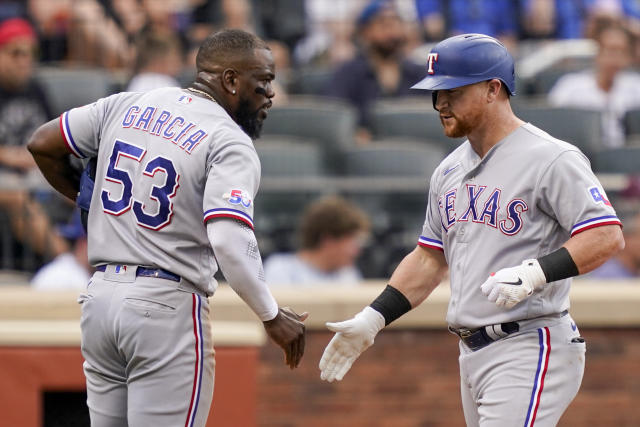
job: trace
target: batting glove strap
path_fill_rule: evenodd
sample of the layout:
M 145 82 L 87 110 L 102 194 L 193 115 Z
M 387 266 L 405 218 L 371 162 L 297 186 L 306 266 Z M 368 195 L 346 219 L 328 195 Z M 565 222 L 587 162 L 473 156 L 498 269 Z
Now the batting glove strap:
M 530 259 L 525 261 L 519 266 L 502 269 L 493 274 L 482 284 L 481 289 L 483 293 L 489 300 L 499 306 L 503 307 L 510 308 L 525 299 L 533 293 L 533 291 L 543 286 L 546 282 L 546 277 L 539 263 L 536 259 Z
M 319 367 L 321 371 L 321 379 L 331 382 L 335 380 L 340 381 L 349 370 L 353 363 L 366 349 L 372 345 L 377 334 L 385 325 L 385 319 L 379 312 L 370 307 L 366 307 L 353 318 L 342 322 L 332 323 L 326 323 L 327 328 L 336 333 L 326 348 L 319 363 Z

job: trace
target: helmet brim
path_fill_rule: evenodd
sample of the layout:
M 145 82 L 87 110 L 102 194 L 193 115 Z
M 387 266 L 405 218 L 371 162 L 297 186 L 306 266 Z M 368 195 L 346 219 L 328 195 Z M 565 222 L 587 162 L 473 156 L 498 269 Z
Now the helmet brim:
M 488 80 L 486 77 L 468 77 L 446 76 L 435 76 L 429 75 L 411 87 L 411 89 L 424 90 L 441 90 L 452 89 Z M 516 95 L 515 91 L 510 89 L 503 81 L 503 84 L 507 90 L 512 95 Z
M 475 83 L 486 80 L 485 78 L 471 77 L 438 76 L 429 75 L 411 87 L 411 89 L 428 90 L 440 90 L 451 89 Z

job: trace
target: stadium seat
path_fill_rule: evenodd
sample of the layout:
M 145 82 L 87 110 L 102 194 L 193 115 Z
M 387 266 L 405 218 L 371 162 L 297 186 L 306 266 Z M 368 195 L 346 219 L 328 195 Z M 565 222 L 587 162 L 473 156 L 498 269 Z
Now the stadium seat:
M 601 150 L 595 154 L 594 165 L 594 170 L 599 173 L 640 174 L 640 146 L 631 146 L 627 147 L 616 148 Z
M 447 152 L 452 152 L 465 138 L 452 139 L 445 135 L 438 114 L 434 109 L 430 101 L 415 98 L 390 101 L 381 101 L 375 105 L 372 113 L 373 119 L 372 132 L 375 138 L 406 137 L 430 144 L 437 143 Z
M 297 140 L 288 136 L 282 136 L 273 135 L 259 139 L 256 143 L 255 147 L 261 161 L 263 177 L 302 176 L 316 176 L 323 175 L 325 171 L 323 165 L 323 155 L 318 143 L 307 140 Z
M 580 148 L 586 156 L 592 159 L 595 153 L 603 147 L 601 113 L 596 111 L 567 107 L 554 107 L 544 104 L 515 103 L 512 107 L 517 116 L 550 134 L 552 136 L 570 143 Z
M 333 73 L 333 69 L 329 68 L 320 68 L 314 67 L 299 70 L 293 73 L 289 87 L 290 94 L 311 95 L 322 95 L 327 87 Z
M 267 136 L 274 135 L 284 135 L 292 137 L 318 141 L 326 164 L 332 164 L 337 169 L 341 169 L 341 151 L 349 147 L 353 146 L 355 129 L 356 117 L 354 110 L 345 103 L 328 98 L 314 97 L 291 97 L 291 102 L 283 106 L 270 108 L 269 117 L 264 121 L 263 135 Z
M 624 122 L 625 131 L 626 135 L 633 135 L 635 136 L 640 135 L 640 109 L 633 109 L 635 110 L 630 110 L 626 112 L 623 122 Z
M 117 91 L 117 86 L 116 79 L 106 71 L 102 69 L 71 69 L 49 68 L 42 68 L 37 71 L 36 77 L 37 81 L 41 84 L 51 106 L 53 115 L 57 116 L 72 108 L 88 104 L 93 102 L 98 99 L 109 95 Z
M 382 141 L 376 141 L 364 147 L 355 147 L 344 151 L 346 171 L 349 176 L 386 176 L 429 177 L 446 154 L 444 150 L 438 145 L 423 143 L 414 140 L 400 139 L 387 139 Z

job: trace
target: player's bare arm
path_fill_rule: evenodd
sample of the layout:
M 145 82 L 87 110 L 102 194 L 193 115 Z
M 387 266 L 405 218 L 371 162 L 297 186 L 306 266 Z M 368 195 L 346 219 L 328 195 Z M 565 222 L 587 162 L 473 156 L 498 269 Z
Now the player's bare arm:
M 372 345 L 378 332 L 393 321 L 424 301 L 433 290 L 441 281 L 447 270 L 447 266 L 443 253 L 438 250 L 418 246 L 404 258 L 392 275 L 390 283 L 376 300 L 353 318 L 342 322 L 334 323 L 327 323 L 327 328 L 336 333 L 326 348 L 320 362 L 321 378 L 330 382 L 335 380 L 340 381 L 348 371 L 354 362 L 366 349 Z
M 416 248 L 403 259 L 394 272 L 389 282 L 390 285 L 400 291 L 407 299 L 410 303 L 412 308 L 421 304 L 442 280 L 447 270 L 447 265 L 442 251 L 416 246 Z
M 71 167 L 68 160 L 70 152 L 61 134 L 59 124 L 59 119 L 54 119 L 39 127 L 29 140 L 27 147 L 44 176 L 53 187 L 62 194 L 72 200 L 76 199 L 79 186 L 79 177 Z
M 599 267 L 606 261 L 624 248 L 625 244 L 621 228 L 617 225 L 606 225 L 599 227 L 590 229 L 575 235 L 568 240 L 564 246 L 569 252 L 577 267 L 579 274 L 586 274 Z

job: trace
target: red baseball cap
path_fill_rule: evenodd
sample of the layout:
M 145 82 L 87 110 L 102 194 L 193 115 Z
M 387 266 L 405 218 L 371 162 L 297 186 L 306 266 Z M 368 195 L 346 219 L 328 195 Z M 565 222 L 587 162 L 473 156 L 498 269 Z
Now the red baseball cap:
M 29 22 L 20 18 L 11 18 L 0 23 L 0 46 L 2 46 L 17 38 L 26 38 L 35 41 L 36 37 L 35 31 Z

